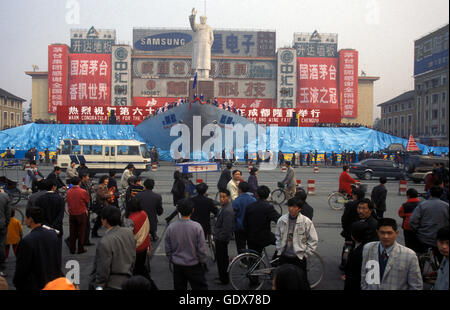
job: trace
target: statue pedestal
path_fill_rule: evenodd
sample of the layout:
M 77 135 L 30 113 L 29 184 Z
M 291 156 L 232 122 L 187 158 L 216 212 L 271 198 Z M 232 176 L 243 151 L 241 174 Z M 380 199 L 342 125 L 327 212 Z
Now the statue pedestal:
M 204 97 L 204 101 L 209 100 L 213 101 L 214 97 L 214 83 L 212 79 L 197 79 L 197 85 L 195 89 L 192 88 L 194 80 L 195 79 L 191 79 L 189 83 L 189 99 L 192 100 L 195 93 L 199 98 L 202 93 Z

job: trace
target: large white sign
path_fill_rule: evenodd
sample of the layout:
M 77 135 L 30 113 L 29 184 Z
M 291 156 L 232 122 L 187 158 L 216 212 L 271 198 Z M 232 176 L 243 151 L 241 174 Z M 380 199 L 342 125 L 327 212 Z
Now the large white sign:
M 128 106 L 132 105 L 131 94 L 131 47 L 126 45 L 117 45 L 112 47 L 112 74 L 111 79 L 112 87 L 111 106 Z
M 296 108 L 296 97 L 297 89 L 296 85 L 297 73 L 296 53 L 295 49 L 291 48 L 282 48 L 278 50 L 278 62 L 277 95 L 277 108 Z

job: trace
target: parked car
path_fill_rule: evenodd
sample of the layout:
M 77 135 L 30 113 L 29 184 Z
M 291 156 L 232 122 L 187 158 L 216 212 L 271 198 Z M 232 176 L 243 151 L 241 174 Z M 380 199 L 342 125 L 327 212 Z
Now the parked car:
M 405 172 L 408 178 L 412 180 L 413 182 L 418 183 L 425 180 L 428 174 L 432 173 L 433 168 L 433 164 L 438 163 L 444 163 L 447 168 L 448 167 L 449 159 L 448 157 L 444 157 L 423 155 L 412 155 L 407 157 L 404 166 Z
M 360 179 L 370 180 L 374 177 L 378 178 L 382 176 L 389 178 L 388 177 L 399 179 L 405 179 L 405 171 L 398 166 L 395 162 L 389 160 L 379 159 L 367 159 L 355 164 L 350 166 L 350 173 L 354 174 Z

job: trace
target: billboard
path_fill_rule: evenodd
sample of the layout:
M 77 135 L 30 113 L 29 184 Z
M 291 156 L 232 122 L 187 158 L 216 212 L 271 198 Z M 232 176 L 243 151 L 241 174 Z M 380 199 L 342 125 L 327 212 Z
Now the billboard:
M 318 108 L 323 109 L 339 109 L 338 100 L 338 58 L 321 58 L 297 57 L 297 107 L 304 109 L 314 109 Z
M 296 81 L 297 73 L 295 50 L 290 48 L 280 48 L 278 51 L 278 63 L 277 96 L 277 107 L 282 108 L 296 108 L 297 89 L 297 85 Z
M 113 46 L 112 51 L 112 73 L 111 77 L 112 81 L 111 90 L 112 88 L 111 103 L 112 106 L 127 106 L 132 105 L 131 96 L 131 55 L 132 51 L 130 46 Z
M 71 44 L 70 53 L 83 53 L 110 54 L 112 51 L 112 47 L 115 43 L 115 30 L 106 30 L 102 29 L 96 30 L 93 26 L 89 29 L 71 29 Z
M 236 98 L 259 99 L 276 99 L 276 80 L 259 80 L 225 79 L 222 80 L 214 80 L 214 97 L 221 98 Z
M 428 71 L 435 70 L 443 68 L 448 67 L 449 61 L 449 36 L 448 25 L 446 27 L 439 29 L 428 38 L 420 39 L 415 42 L 415 50 L 414 73 L 415 76 L 424 73 Z
M 297 125 L 305 127 L 311 127 L 318 123 L 340 123 L 340 116 L 335 109 L 312 109 L 290 108 L 252 108 L 248 109 L 242 109 L 247 118 L 260 124 L 276 125 L 281 126 L 289 126 L 292 118 L 295 114 Z
M 226 30 L 214 30 L 214 42 L 211 51 L 212 56 L 230 56 L 253 57 L 275 57 L 276 33 L 269 31 L 248 31 Z M 192 54 L 193 38 L 193 31 L 189 29 L 162 29 L 140 28 L 133 28 L 133 46 L 135 55 L 176 55 L 189 56 Z
M 68 45 L 49 45 L 48 48 L 48 113 L 57 113 L 57 107 L 66 105 L 67 101 L 68 71 Z
M 189 79 L 163 78 L 148 79 L 144 79 L 134 78 L 133 81 L 133 97 L 161 97 L 184 98 L 188 96 Z
M 68 105 L 78 106 L 83 105 L 109 106 L 111 102 L 111 54 L 69 54 L 69 86 Z
M 341 110 L 341 116 L 345 118 L 356 118 L 358 114 L 358 52 L 355 50 L 340 50 L 339 53 L 339 94 Z
M 244 60 L 212 59 L 211 63 L 210 78 L 216 78 L 269 79 L 276 79 L 276 61 L 264 60 Z M 133 59 L 133 77 L 144 78 L 161 77 L 192 78 L 194 75 L 191 71 L 191 59 L 183 58 L 176 59 L 170 58 L 158 58 L 154 59 Z
M 338 34 L 328 34 L 330 33 L 319 34 L 316 30 L 312 33 L 294 33 L 294 39 L 293 46 L 297 53 L 297 57 L 337 57 L 338 55 L 337 50 Z

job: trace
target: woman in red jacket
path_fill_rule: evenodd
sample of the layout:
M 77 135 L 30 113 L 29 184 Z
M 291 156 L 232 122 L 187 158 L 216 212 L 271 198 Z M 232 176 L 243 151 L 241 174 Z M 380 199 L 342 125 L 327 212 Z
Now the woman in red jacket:
M 150 233 L 150 226 L 148 218 L 146 212 L 142 210 L 142 209 L 138 201 L 134 197 L 127 202 L 126 207 L 125 217 L 129 219 L 133 222 L 134 226 L 133 231 L 136 242 L 136 257 L 133 275 L 140 275 L 150 280 L 149 274 L 150 270 L 147 269 L 145 264 L 147 257 L 147 252 L 151 252 Z
M 415 251 L 418 249 L 417 242 L 416 234 L 411 228 L 409 224 L 409 220 L 414 210 L 420 202 L 418 198 L 418 194 L 417 190 L 413 188 L 409 188 L 406 193 L 407 197 L 407 202 L 402 204 L 398 211 L 399 217 L 403 218 L 402 226 L 404 233 L 404 238 L 405 246 Z
M 349 174 L 349 167 L 345 165 L 343 167 L 343 171 L 340 176 L 339 181 L 339 192 L 345 191 L 343 192 L 347 193 L 350 197 L 352 195 L 352 191 L 351 184 L 355 184 L 356 182 Z

